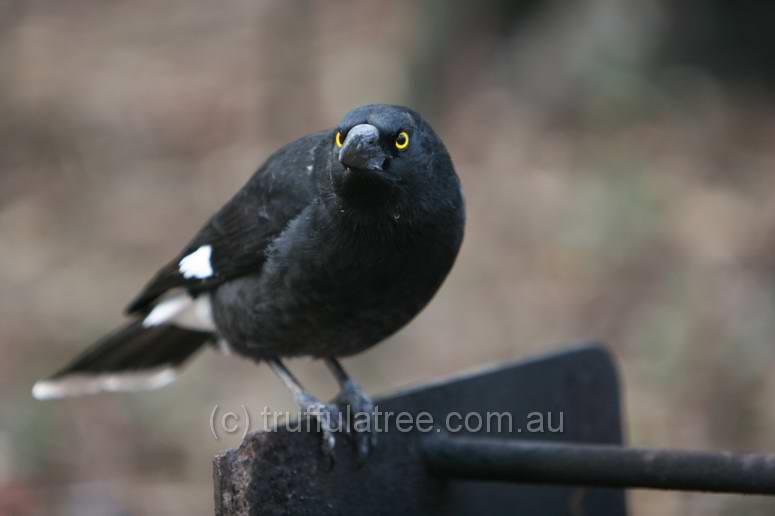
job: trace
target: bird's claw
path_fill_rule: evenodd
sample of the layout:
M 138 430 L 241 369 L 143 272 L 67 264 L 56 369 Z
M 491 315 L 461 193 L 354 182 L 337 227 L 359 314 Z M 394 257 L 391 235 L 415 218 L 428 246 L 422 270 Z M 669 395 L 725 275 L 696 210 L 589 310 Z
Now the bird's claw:
M 347 381 L 342 386 L 341 392 L 336 399 L 336 403 L 350 407 L 350 420 L 347 427 L 348 431 L 352 437 L 357 454 L 361 461 L 365 460 L 377 443 L 376 412 L 374 403 L 363 391 L 358 385 L 351 381 Z
M 303 395 L 298 400 L 301 408 L 303 416 L 315 418 L 318 423 L 318 429 L 321 433 L 321 451 L 333 464 L 336 441 L 335 433 L 340 429 L 339 421 L 340 415 L 338 407 L 334 404 L 327 404 L 312 396 L 308 395 Z

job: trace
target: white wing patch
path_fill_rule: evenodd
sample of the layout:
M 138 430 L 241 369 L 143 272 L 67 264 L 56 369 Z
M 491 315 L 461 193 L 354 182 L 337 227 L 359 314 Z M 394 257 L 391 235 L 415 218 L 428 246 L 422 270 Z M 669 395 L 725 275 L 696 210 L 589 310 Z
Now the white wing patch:
M 160 325 L 173 319 L 189 306 L 193 300 L 188 296 L 183 294 L 164 301 L 154 307 L 151 312 L 147 315 L 143 321 L 143 326 L 148 327 Z
M 195 330 L 217 332 L 212 315 L 212 306 L 209 294 L 202 294 L 194 299 L 188 298 L 190 303 L 186 308 L 181 311 L 170 321 L 180 327 Z
M 205 331 L 217 331 L 212 316 L 212 310 L 210 296 L 206 294 L 199 295 L 193 300 L 187 293 L 178 291 L 179 293 L 162 301 L 153 308 L 143 321 L 143 326 L 149 327 L 167 323 L 171 323 L 183 328 Z
M 176 373 L 173 367 L 161 367 L 140 371 L 105 373 L 96 375 L 78 374 L 69 375 L 59 379 L 42 380 L 35 383 L 32 390 L 33 397 L 39 400 L 52 399 L 111 391 L 109 392 L 148 390 L 162 387 L 171 383 L 175 380 Z
M 204 279 L 213 275 L 213 270 L 211 264 L 212 247 L 208 245 L 200 247 L 194 252 L 181 259 L 179 263 L 179 270 L 185 279 L 191 278 Z

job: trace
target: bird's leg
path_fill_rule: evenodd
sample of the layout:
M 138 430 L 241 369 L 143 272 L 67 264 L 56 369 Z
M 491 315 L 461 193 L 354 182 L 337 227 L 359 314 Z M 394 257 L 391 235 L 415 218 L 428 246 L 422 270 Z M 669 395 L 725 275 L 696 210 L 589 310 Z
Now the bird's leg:
M 282 362 L 279 358 L 268 359 L 269 365 L 291 391 L 302 412 L 302 417 L 313 416 L 317 419 L 322 436 L 322 451 L 327 456 L 332 457 L 335 445 L 335 438 L 334 434 L 340 426 L 337 422 L 339 415 L 338 410 L 335 404 L 326 404 L 306 391 L 295 377 Z
M 340 392 L 336 399 L 338 403 L 349 405 L 351 411 L 350 416 L 353 420 L 349 422 L 348 427 L 352 432 L 358 455 L 361 459 L 365 459 L 376 444 L 376 413 L 374 404 L 358 384 L 353 381 L 338 361 L 333 356 L 325 359 L 326 364 L 335 377 L 340 387 Z

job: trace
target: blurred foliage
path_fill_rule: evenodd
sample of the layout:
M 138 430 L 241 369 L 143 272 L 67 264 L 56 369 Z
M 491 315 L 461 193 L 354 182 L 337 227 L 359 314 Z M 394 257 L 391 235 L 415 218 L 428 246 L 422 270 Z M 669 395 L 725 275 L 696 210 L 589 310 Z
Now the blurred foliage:
M 151 394 L 101 396 L 55 403 L 33 402 L 29 387 L 121 319 L 121 308 L 160 264 L 168 260 L 274 149 L 299 135 L 334 125 L 351 106 L 376 101 L 409 104 L 427 115 L 447 143 L 464 184 L 470 220 L 458 265 L 433 303 L 414 323 L 382 345 L 349 361 L 352 373 L 374 394 L 487 363 L 521 358 L 592 337 L 606 341 L 622 365 L 631 444 L 766 451 L 774 447 L 775 285 L 775 174 L 771 10 L 768 3 L 583 0 L 578 2 L 538 1 L 348 3 L 344 2 L 164 2 L 0 0 L 0 367 L 0 514 L 123 515 L 146 514 L 211 514 L 210 457 L 239 441 L 237 435 L 214 441 L 207 425 L 212 406 L 289 409 L 293 402 L 267 368 L 208 352 L 191 364 L 176 385 Z M 669 493 L 633 493 L 635 515 L 771 514 L 775 503 L 766 499 Z M 292 365 L 315 392 L 332 395 L 335 386 L 324 368 L 307 360 Z

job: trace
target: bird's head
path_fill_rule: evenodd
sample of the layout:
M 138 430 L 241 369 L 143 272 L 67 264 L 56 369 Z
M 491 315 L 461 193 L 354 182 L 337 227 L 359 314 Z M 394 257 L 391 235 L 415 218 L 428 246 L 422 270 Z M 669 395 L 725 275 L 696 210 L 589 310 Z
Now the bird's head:
M 386 206 L 391 208 L 431 197 L 433 193 L 448 184 L 452 187 L 459 188 L 451 160 L 444 145 L 429 125 L 416 112 L 401 106 L 375 104 L 358 107 L 345 115 L 338 127 L 332 130 L 330 143 L 335 172 L 334 179 L 337 192 L 348 204 L 369 209 L 378 209 Z

